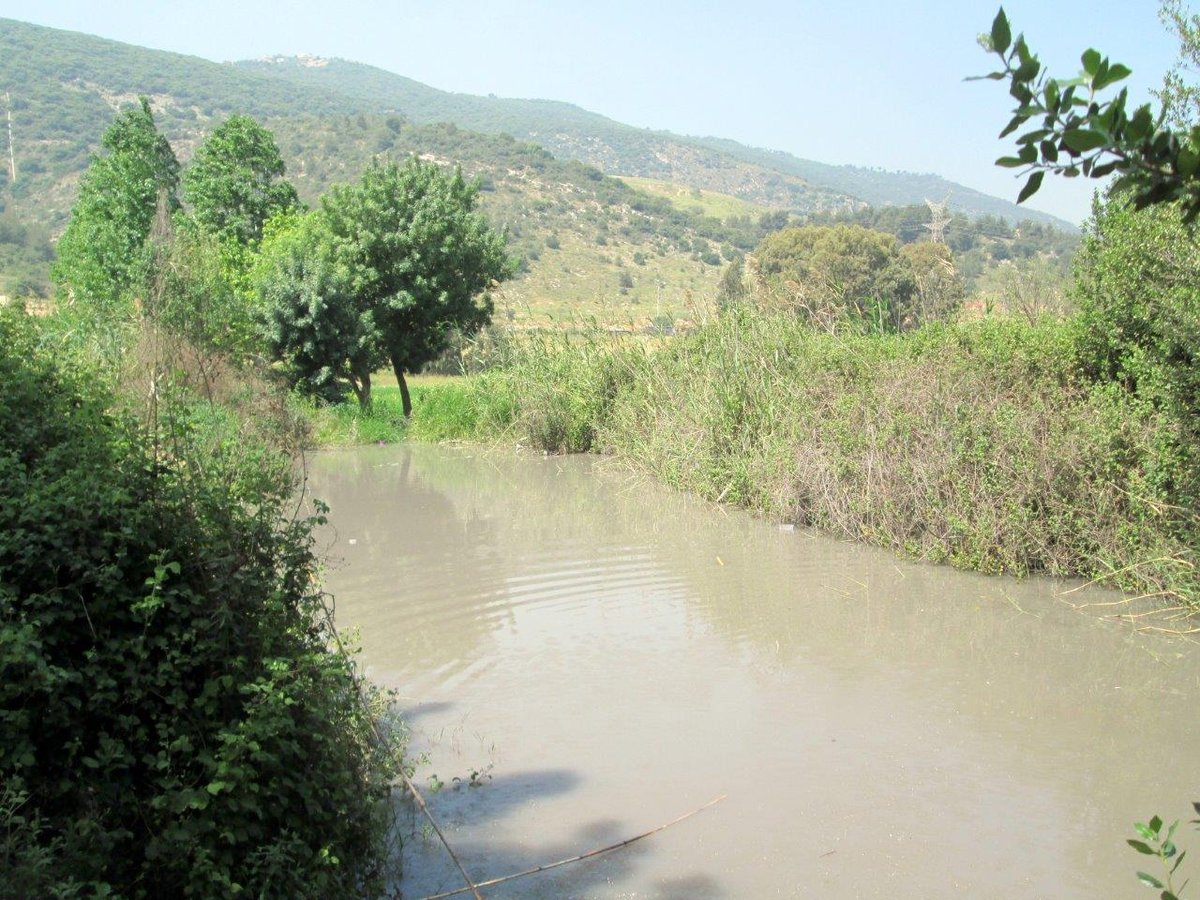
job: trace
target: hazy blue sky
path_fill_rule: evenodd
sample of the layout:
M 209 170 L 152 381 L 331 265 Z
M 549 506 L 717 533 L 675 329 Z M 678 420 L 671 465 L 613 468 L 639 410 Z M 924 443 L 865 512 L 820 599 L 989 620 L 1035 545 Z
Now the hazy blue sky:
M 990 69 L 989 58 L 975 45 L 975 34 L 988 29 L 998 6 L 994 0 L 938 0 L 934 2 L 719 2 L 660 0 L 574 3 L 543 0 L 425 0 L 268 3 L 251 0 L 174 0 L 167 2 L 72 0 L 0 0 L 0 15 L 219 61 L 304 52 L 369 63 L 448 91 L 565 100 L 627 123 L 682 133 L 727 137 L 821 161 L 935 173 L 987 192 L 1014 200 L 1021 184 L 991 163 L 1007 149 L 995 136 L 1010 117 L 1006 91 L 998 83 L 962 81 Z M 1157 0 L 1014 0 L 1005 5 L 1010 18 L 1057 75 L 1075 75 L 1080 52 L 1091 45 L 1133 68 L 1131 94 L 1144 99 L 1175 59 L 1176 43 L 1157 20 Z M 1087 214 L 1093 183 L 1047 182 L 1031 205 L 1076 222 Z

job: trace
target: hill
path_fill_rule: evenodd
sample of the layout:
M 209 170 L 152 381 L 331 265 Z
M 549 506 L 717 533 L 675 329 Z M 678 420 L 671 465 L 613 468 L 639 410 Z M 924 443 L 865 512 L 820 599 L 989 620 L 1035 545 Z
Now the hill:
M 784 152 L 752 148 L 724 138 L 679 136 L 668 132 L 634 128 L 567 103 L 479 96 L 445 92 L 367 65 L 342 60 L 279 56 L 236 64 L 239 68 L 260 73 L 290 84 L 331 89 L 360 103 L 397 110 L 416 123 L 451 121 L 460 127 L 487 133 L 505 133 L 538 143 L 559 157 L 583 161 L 611 174 L 651 178 L 722 193 L 800 214 L 850 208 L 859 204 L 903 206 L 948 198 L 951 210 L 968 217 L 995 216 L 1014 224 L 1027 219 L 1073 232 L 1073 224 L 932 175 L 833 165 L 801 159 Z
M 633 129 L 566 103 L 476 97 L 442 92 L 402 77 L 354 63 L 298 57 L 231 65 L 0 19 L 0 116 L 11 111 L 16 180 L 0 166 L 0 294 L 45 294 L 52 251 L 50 239 L 65 226 L 80 175 L 117 109 L 142 94 L 149 96 L 160 128 L 185 163 L 204 134 L 231 112 L 247 112 L 275 131 L 291 178 L 310 204 L 333 182 L 353 180 L 374 154 L 416 154 L 460 166 L 483 185 L 482 206 L 494 223 L 507 229 L 522 271 L 501 296 L 501 315 L 512 320 L 565 322 L 590 317 L 621 326 L 646 327 L 652 318 L 686 318 L 714 294 L 722 265 L 795 217 L 853 219 L 867 214 L 866 204 L 773 164 L 768 152 Z M 588 157 L 628 177 L 621 181 L 579 158 Z

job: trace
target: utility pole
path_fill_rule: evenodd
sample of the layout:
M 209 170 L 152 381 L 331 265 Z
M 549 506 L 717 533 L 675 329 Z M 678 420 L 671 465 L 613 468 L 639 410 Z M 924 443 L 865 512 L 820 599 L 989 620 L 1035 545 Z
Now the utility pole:
M 13 139 L 12 111 L 10 94 L 6 90 L 5 94 L 7 118 L 8 140 L 8 145 L 10 161 L 10 186 L 15 185 L 17 177 Z
M 948 214 L 948 204 L 949 196 L 939 204 L 926 198 L 926 203 L 931 212 L 932 221 L 922 226 L 930 231 L 930 240 L 934 243 L 945 243 L 944 233 L 947 225 L 952 221 L 953 217 Z

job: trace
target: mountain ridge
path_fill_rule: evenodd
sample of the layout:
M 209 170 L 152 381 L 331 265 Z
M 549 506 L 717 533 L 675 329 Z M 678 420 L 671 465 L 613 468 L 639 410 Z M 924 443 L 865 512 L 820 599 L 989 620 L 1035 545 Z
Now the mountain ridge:
M 388 105 L 420 124 L 444 121 L 485 133 L 507 133 L 519 139 L 537 142 L 557 156 L 583 161 L 613 175 L 655 178 L 726 193 L 773 207 L 789 209 L 801 215 L 859 203 L 901 206 L 948 199 L 951 211 L 970 217 L 993 215 L 1015 224 L 1026 219 L 1074 233 L 1078 228 L 1063 219 L 1017 205 L 937 175 L 826 163 L 799 158 L 785 151 L 748 146 L 728 138 L 692 136 L 628 125 L 566 101 L 494 97 L 444 91 L 374 66 L 333 57 L 323 59 L 320 67 L 296 65 L 296 57 L 276 56 L 269 60 L 240 61 L 230 64 L 288 82 L 329 87 L 360 102 Z M 727 158 L 756 168 L 740 180 L 731 173 Z

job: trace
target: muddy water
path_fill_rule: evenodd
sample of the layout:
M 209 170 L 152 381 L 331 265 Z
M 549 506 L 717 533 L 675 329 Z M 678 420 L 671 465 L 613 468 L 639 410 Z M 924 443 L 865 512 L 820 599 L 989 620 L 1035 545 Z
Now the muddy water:
M 369 674 L 398 690 L 418 749 L 429 754 L 418 781 L 445 784 L 429 801 L 468 870 L 478 881 L 567 857 L 641 833 L 726 794 L 721 803 L 622 851 L 485 891 L 495 897 L 829 898 L 1091 898 L 1140 896 L 1133 871 L 1146 865 L 1123 841 L 1153 812 L 1185 819 L 1200 796 L 1200 647 L 1177 638 L 1140 634 L 1105 617 L 1112 594 L 1064 591 L 1061 583 L 990 578 L 897 561 L 889 554 L 780 528 L 672 493 L 591 458 L 522 457 L 495 451 L 392 447 L 323 454 L 311 460 L 311 491 L 331 505 L 331 526 L 323 534 L 340 626 L 359 628 Z M 438 844 L 416 837 L 406 843 L 405 898 L 463 885 Z M 1200 859 L 1200 834 L 1188 830 L 1180 842 Z

